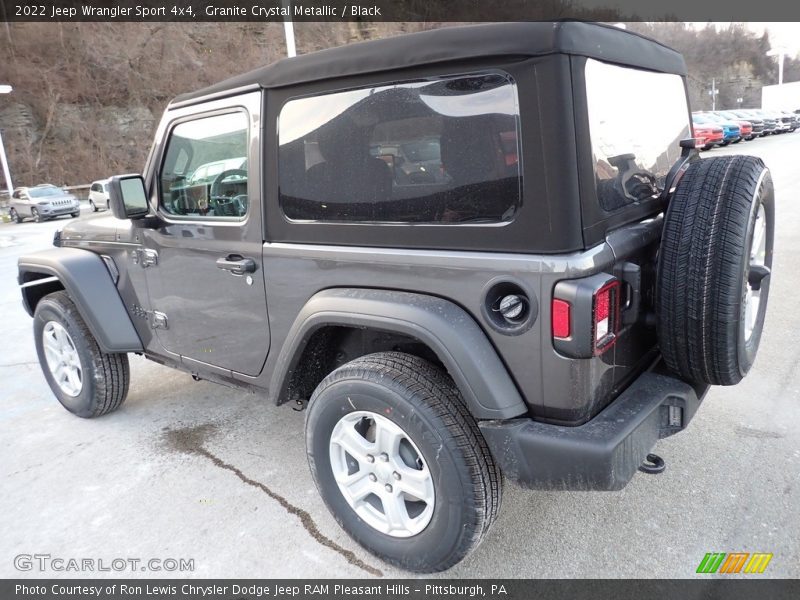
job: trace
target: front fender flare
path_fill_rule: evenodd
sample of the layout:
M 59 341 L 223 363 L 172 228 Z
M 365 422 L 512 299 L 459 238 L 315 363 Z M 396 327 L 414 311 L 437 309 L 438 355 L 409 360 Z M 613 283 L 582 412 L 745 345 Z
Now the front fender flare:
M 313 333 L 322 327 L 332 325 L 375 329 L 399 333 L 416 339 L 425 344 L 435 353 L 457 385 L 472 415 L 477 419 L 508 419 L 527 413 L 527 408 L 516 386 L 489 340 L 473 318 L 463 309 L 447 300 L 423 294 L 372 289 L 338 288 L 321 291 L 314 295 L 303 307 L 290 330 L 276 363 L 270 387 L 271 400 L 278 402 L 284 393 L 306 345 Z
M 134 352 L 143 352 L 143 345 L 132 323 L 129 315 L 107 268 L 100 256 L 90 251 L 76 248 L 55 248 L 23 256 L 18 259 L 19 284 L 36 283 L 28 275 L 32 273 L 44 274 L 57 278 L 71 298 L 102 350 L 107 353 Z M 28 313 L 32 316 L 34 311 L 23 288 L 23 303 Z

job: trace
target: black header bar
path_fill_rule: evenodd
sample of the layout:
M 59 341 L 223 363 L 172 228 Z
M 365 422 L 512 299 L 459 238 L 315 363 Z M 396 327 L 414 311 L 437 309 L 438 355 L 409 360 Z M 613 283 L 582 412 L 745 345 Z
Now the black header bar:
M 58 0 L 46 2 L 35 0 L 0 0 L 0 21 L 19 22 L 123 21 L 132 22 L 222 22 L 226 21 L 279 22 L 288 19 L 299 22 L 341 21 L 384 22 L 415 21 L 475 22 L 504 21 L 547 21 L 557 19 L 575 19 L 605 21 L 710 21 L 724 19 L 731 21 L 800 21 L 800 3 L 790 0 L 760 0 L 756 2 L 741 0 L 608 0 L 500 0 L 493 2 L 486 0 L 123 0 Z
M 469 598 L 488 600 L 676 600 L 698 599 L 709 600 L 795 600 L 800 597 L 800 580 L 778 580 L 748 579 L 741 575 L 728 578 L 703 576 L 690 580 L 451 580 L 444 579 L 280 580 L 216 580 L 120 579 L 0 580 L 0 597 L 4 600 L 198 600 L 261 600 L 265 599 L 316 600 L 443 600 Z

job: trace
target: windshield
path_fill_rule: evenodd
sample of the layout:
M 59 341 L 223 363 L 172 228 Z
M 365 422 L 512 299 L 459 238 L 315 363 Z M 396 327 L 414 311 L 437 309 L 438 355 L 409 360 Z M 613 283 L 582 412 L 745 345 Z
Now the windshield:
M 43 186 L 38 186 L 34 188 L 29 188 L 28 192 L 31 198 L 41 198 L 55 196 L 62 196 L 67 194 L 64 191 L 57 187 L 52 185 L 47 185 Z
M 441 153 L 440 148 L 440 143 L 434 139 L 429 141 L 415 142 L 403 144 L 402 147 L 407 158 L 413 162 L 434 161 L 440 160 Z

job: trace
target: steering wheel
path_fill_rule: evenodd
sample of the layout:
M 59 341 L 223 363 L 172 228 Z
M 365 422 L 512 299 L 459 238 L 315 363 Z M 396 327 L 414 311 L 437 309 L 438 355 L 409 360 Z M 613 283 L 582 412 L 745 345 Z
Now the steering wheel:
M 634 202 L 643 200 L 650 196 L 658 193 L 657 179 L 647 171 L 640 168 L 636 163 L 636 156 L 630 153 L 608 157 L 608 162 L 619 171 L 617 178 L 619 190 L 625 198 Z
M 240 176 L 245 180 L 247 179 L 248 171 L 241 169 L 232 169 L 223 171 L 216 176 L 211 185 L 209 194 L 212 199 L 216 198 L 220 195 L 219 190 L 221 183 L 227 178 L 236 175 Z

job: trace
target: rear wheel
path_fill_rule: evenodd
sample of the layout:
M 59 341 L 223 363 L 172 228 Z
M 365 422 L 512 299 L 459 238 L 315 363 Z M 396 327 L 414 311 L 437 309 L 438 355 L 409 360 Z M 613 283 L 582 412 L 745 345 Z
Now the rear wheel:
M 14 222 L 18 224 L 23 222 L 23 219 L 14 208 L 10 208 L 9 215 Z
M 90 207 L 93 212 L 98 212 L 99 209 L 98 208 L 95 204 L 92 199 L 89 199 L 89 201 Z
M 774 239 L 774 193 L 770 172 L 759 158 L 746 156 L 732 156 L 698 161 L 691 165 L 679 184 L 667 210 L 659 259 L 656 301 L 659 345 L 667 365 L 686 380 L 718 385 L 735 385 L 747 374 L 755 359 L 764 323 L 769 291 Z
M 454 383 L 443 371 L 421 358 L 398 352 L 382 352 L 356 359 L 333 372 L 318 386 L 309 403 L 306 425 L 306 443 L 311 472 L 323 499 L 338 522 L 358 543 L 387 562 L 415 572 L 439 572 L 457 563 L 479 543 L 496 516 L 501 496 L 500 475 L 474 419 L 466 408 Z
M 49 386 L 58 400 L 67 410 L 80 417 L 89 418 L 100 416 L 118 409 L 126 398 L 129 382 L 129 362 L 126 354 L 109 354 L 102 352 L 66 291 L 59 291 L 46 296 L 37 304 L 34 317 L 35 342 L 39 361 Z

